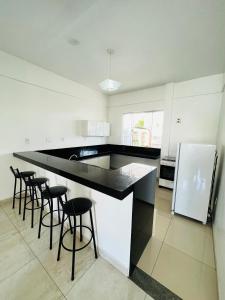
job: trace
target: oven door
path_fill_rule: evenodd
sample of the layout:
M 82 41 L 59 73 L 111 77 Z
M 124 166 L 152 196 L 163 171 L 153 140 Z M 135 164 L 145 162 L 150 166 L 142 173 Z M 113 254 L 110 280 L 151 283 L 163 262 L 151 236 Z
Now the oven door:
M 162 165 L 160 167 L 160 178 L 163 179 L 168 180 L 173 182 L 174 180 L 175 168 L 174 166 Z

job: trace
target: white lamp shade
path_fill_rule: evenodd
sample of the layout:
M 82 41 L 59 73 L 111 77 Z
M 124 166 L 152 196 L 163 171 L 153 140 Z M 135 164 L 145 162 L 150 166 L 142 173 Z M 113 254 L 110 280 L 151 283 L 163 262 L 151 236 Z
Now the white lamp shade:
M 106 80 L 102 81 L 99 85 L 102 90 L 110 92 L 113 91 L 118 90 L 121 85 L 121 83 L 117 81 L 110 79 L 104 79 Z

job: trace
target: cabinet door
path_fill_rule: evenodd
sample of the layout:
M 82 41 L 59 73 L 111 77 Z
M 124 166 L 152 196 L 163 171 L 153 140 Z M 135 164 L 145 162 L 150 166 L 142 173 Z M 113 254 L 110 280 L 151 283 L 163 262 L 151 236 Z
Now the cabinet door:
M 90 136 L 95 137 L 93 136 L 100 137 L 109 136 L 110 134 L 110 125 L 108 122 L 94 121 L 86 120 L 82 120 L 84 121 L 80 121 L 81 130 L 81 134 L 84 136 Z
M 102 122 L 97 122 L 97 125 L 96 136 L 102 136 L 100 137 L 104 136 L 104 123 Z
M 88 123 L 88 136 L 96 136 L 97 132 L 97 122 L 95 121 L 87 121 Z

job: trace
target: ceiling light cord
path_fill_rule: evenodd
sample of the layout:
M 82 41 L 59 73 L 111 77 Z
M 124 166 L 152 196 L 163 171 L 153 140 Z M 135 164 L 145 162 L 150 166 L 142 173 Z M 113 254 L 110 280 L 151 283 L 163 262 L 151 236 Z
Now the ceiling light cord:
M 113 49 L 108 48 L 107 50 L 106 48 L 106 51 L 108 55 L 108 78 L 112 79 L 111 78 L 111 67 L 112 63 L 111 65 L 112 54 L 114 53 Z
M 108 78 L 111 79 L 111 53 L 109 53 L 109 59 L 108 72 Z
M 112 66 L 111 59 L 112 54 L 114 54 L 114 50 L 109 48 L 105 50 L 107 51 L 108 57 L 108 78 L 99 83 L 100 87 L 103 91 L 110 92 L 111 92 L 115 91 L 119 89 L 121 85 L 121 83 L 115 80 L 111 79 Z

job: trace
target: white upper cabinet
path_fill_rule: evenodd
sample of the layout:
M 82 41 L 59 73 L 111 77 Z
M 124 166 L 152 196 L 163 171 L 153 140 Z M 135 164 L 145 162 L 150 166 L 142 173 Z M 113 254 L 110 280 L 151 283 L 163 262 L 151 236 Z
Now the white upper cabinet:
M 110 123 L 106 122 L 99 121 L 81 120 L 82 121 L 78 121 L 80 126 L 80 132 L 82 136 L 99 137 L 103 137 L 110 136 Z
M 104 136 L 110 136 L 110 123 L 108 122 L 103 122 L 103 132 Z

